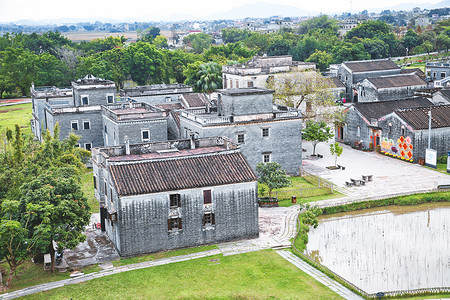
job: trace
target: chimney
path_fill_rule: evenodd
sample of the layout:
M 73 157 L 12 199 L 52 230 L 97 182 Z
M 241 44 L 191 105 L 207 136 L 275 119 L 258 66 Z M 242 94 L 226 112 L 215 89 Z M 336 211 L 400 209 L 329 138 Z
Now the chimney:
M 127 135 L 125 137 L 125 149 L 126 155 L 130 155 L 130 148 L 129 139 Z

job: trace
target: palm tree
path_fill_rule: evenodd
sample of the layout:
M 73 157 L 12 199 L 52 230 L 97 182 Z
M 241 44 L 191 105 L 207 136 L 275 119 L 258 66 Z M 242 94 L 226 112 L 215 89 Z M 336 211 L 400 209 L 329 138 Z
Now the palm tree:
M 205 92 L 210 96 L 212 92 L 217 89 L 222 88 L 222 76 L 221 74 L 222 70 L 221 65 L 215 62 L 208 62 L 201 65 L 199 71 L 197 72 L 197 76 L 198 80 L 194 83 L 194 89 L 198 92 Z

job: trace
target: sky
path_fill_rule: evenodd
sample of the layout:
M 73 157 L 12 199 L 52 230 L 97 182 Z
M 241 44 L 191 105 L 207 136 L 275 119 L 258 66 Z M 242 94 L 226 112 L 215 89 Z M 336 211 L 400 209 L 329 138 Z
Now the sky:
M 226 11 L 238 6 L 260 2 L 274 3 L 295 6 L 305 10 L 326 13 L 330 13 L 346 11 L 358 12 L 369 8 L 382 9 L 405 3 L 438 3 L 440 0 L 379 0 L 375 1 L 359 0 L 317 0 L 313 1 L 301 0 L 228 0 L 224 1 L 198 0 L 172 0 L 168 1 L 160 0 L 107 0 L 38 0 L 0 0 L 0 23 L 22 20 L 51 20 L 64 18 L 71 19 L 78 18 L 96 20 L 100 18 L 104 19 L 145 21 L 156 20 L 163 20 L 175 14 L 180 15 L 189 15 L 200 18 L 222 11 Z

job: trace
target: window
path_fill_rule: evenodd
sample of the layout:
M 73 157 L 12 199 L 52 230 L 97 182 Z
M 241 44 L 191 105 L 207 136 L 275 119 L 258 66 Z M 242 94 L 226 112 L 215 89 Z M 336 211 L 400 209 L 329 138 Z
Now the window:
M 170 196 L 169 194 L 170 202 L 170 207 L 173 208 L 177 207 L 181 207 L 180 194 L 171 194 Z
M 389 123 L 388 126 L 389 130 L 388 133 L 391 134 L 392 134 L 392 123 Z
M 110 104 L 114 103 L 114 96 L 112 95 L 107 95 L 107 103 Z
M 71 121 L 71 128 L 76 131 L 78 130 L 78 121 Z
M 433 78 L 436 78 L 436 72 L 433 72 Z
M 171 231 L 174 229 L 178 229 L 181 230 L 182 228 L 182 219 L 180 218 L 172 218 L 168 219 L 168 230 Z
M 251 87 L 250 88 L 254 86 L 253 83 L 253 81 L 249 81 L 247 84 L 247 87 Z
M 441 79 L 445 78 L 446 73 L 445 72 L 441 72 Z
M 143 142 L 151 140 L 150 139 L 150 131 L 148 130 L 143 130 L 141 131 L 142 135 L 142 140 Z
M 229 87 L 230 89 L 233 88 L 233 83 L 232 79 L 229 80 L 230 86 Z
M 203 216 L 203 226 L 208 225 L 214 225 L 215 223 L 215 214 L 213 213 L 205 213 Z
M 84 146 L 86 150 L 90 151 L 92 147 L 92 144 L 90 143 L 85 143 Z
M 172 102 L 171 97 L 166 97 L 165 100 L 167 102 L 171 102 L 171 100 Z
M 203 196 L 204 204 L 211 204 L 212 202 L 211 194 L 211 190 L 204 190 L 203 192 Z
M 87 96 L 82 96 L 81 99 L 82 105 L 89 105 L 89 97 Z
M 89 130 L 90 128 L 90 121 L 83 121 L 83 129 L 85 130 Z
M 97 178 L 94 174 L 93 179 L 93 181 L 94 189 L 97 190 Z
M 104 128 L 104 132 L 107 133 L 107 126 L 105 124 Z
M 239 81 L 237 80 L 235 81 L 236 87 L 237 88 L 239 88 Z
M 269 137 L 269 128 L 263 128 L 262 131 L 262 137 Z
M 108 195 L 107 190 L 107 182 L 108 181 L 104 180 L 104 189 L 105 197 L 109 196 Z
M 245 141 L 245 135 L 243 134 L 238 134 L 237 137 L 237 141 L 238 143 L 243 144 Z
M 272 156 L 268 153 L 264 153 L 263 156 L 263 162 L 265 163 L 269 163 L 271 161 L 271 157 L 269 156 Z
M 405 134 L 405 127 L 403 126 L 401 126 L 401 136 L 403 136 L 404 138 Z
M 360 137 L 361 135 L 361 130 L 360 126 L 357 126 L 357 137 Z

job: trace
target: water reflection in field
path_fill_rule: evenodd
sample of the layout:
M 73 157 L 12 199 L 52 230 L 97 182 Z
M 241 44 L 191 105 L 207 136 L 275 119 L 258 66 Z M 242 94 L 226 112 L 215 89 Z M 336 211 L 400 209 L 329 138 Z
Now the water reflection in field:
M 436 287 L 450 287 L 450 203 L 436 203 L 423 205 L 403 207 L 389 207 L 321 217 L 318 228 L 310 230 L 306 253 L 311 257 L 342 277 L 369 293 Z

